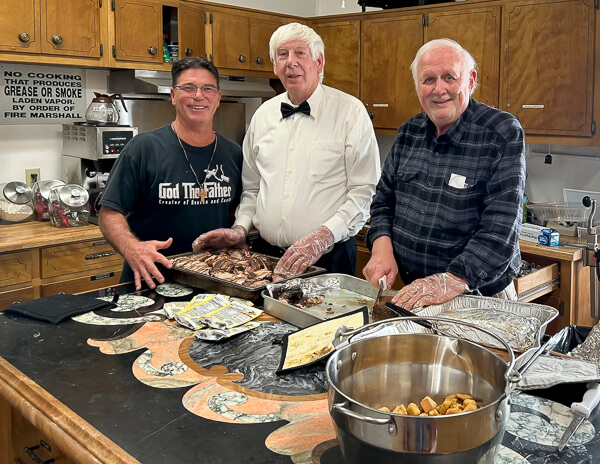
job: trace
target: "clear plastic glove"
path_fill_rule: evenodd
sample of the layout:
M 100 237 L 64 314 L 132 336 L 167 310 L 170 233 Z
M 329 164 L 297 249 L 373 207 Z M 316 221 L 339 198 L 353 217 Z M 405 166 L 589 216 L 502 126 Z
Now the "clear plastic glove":
M 442 273 L 429 276 L 425 278 L 419 279 L 404 287 L 392 298 L 391 302 L 408 310 L 428 305 L 441 304 L 446 302 L 465 292 L 468 288 L 467 283 L 452 275 L 447 273 Z
M 302 237 L 292 244 L 279 261 L 273 273 L 287 278 L 301 274 L 305 270 L 317 261 L 321 256 L 332 248 L 334 243 L 334 237 L 331 231 L 325 226 L 321 226 L 316 230 Z
M 205 233 L 196 238 L 192 244 L 192 248 L 193 252 L 198 252 L 204 248 L 241 248 L 248 249 L 246 242 L 247 233 L 244 227 L 237 225 L 230 229 L 224 228 L 216 229 Z

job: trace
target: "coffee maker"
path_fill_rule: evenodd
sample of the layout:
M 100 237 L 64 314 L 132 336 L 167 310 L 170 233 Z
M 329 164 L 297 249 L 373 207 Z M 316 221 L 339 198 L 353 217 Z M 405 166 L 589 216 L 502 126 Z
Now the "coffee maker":
M 78 122 L 71 124 L 63 124 L 62 128 L 63 142 L 62 169 L 62 178 L 68 184 L 78 184 L 83 186 L 89 193 L 90 218 L 89 222 L 97 224 L 98 218 L 97 202 L 109 176 L 110 171 L 125 145 L 138 133 L 138 128 L 129 126 L 113 124 L 97 124 L 82 122 Z

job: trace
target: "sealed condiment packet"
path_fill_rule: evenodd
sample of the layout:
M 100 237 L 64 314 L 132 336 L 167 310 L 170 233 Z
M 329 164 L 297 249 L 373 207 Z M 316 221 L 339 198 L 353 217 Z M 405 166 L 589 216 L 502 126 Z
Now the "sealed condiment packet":
M 238 301 L 233 301 L 216 312 L 204 317 L 200 317 L 200 322 L 216 329 L 231 328 L 244 324 L 259 316 L 264 311 L 252 307 Z
M 258 327 L 260 326 L 260 322 L 251 322 L 232 328 L 217 329 L 209 328 L 195 331 L 195 337 L 201 340 L 212 341 L 219 341 L 231 337 Z
M 174 316 L 175 320 L 182 325 L 186 327 L 192 328 L 192 330 L 197 330 L 205 326 L 200 320 L 201 318 L 212 314 L 218 311 L 222 308 L 230 303 L 228 297 L 222 295 L 208 294 L 203 294 L 195 297 L 186 305 L 184 309 L 177 311 Z
M 184 309 L 185 307 L 189 302 L 183 301 L 178 301 L 174 302 L 170 302 L 164 303 L 163 308 L 163 309 L 165 313 L 169 319 L 173 319 L 175 315 L 176 312 Z

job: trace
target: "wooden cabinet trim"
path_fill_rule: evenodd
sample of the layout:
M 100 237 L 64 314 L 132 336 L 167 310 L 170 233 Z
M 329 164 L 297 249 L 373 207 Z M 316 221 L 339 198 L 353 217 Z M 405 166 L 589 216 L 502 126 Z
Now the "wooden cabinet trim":
M 64 451 L 68 456 L 76 462 L 80 462 L 100 464 L 104 463 L 119 464 L 141 464 L 135 459 L 55 398 L 14 367 L 4 359 L 0 357 L 0 394 L 17 413 L 21 415 Z

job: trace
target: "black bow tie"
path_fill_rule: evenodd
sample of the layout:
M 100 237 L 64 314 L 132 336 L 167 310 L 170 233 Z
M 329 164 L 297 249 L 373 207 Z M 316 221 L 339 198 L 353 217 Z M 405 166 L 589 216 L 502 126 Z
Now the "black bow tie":
M 310 107 L 308 101 L 303 101 L 298 107 L 294 107 L 284 102 L 281 103 L 281 112 L 284 119 L 288 117 L 297 112 L 302 113 L 308 116 L 310 115 Z

